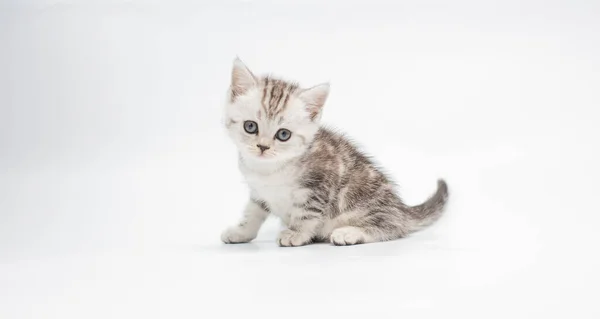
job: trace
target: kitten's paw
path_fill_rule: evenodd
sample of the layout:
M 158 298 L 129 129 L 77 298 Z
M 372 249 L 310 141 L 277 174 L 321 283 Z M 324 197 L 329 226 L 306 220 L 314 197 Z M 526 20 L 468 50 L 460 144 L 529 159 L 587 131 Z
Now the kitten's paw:
M 287 247 L 292 247 L 305 245 L 310 243 L 312 235 L 287 229 L 280 232 L 278 237 L 277 242 L 280 246 Z
M 332 244 L 340 246 L 349 245 L 361 244 L 366 242 L 366 236 L 364 232 L 360 229 L 355 227 L 341 227 L 333 231 L 330 239 Z
M 224 243 L 229 244 L 241 243 L 245 243 L 249 242 L 255 238 L 252 234 L 248 234 L 244 229 L 238 226 L 234 226 L 227 229 L 221 234 L 221 239 Z

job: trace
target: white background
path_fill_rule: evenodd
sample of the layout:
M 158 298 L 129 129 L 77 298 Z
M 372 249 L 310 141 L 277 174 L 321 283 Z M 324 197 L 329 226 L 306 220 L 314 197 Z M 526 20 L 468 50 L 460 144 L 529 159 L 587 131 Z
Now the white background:
M 238 315 L 260 315 L 265 318 L 441 318 L 534 318 L 550 317 L 599 318 L 600 248 L 598 194 L 600 75 L 600 3 L 596 1 L 278 1 L 57 1 L 2 1 L 0 7 L 0 318 L 223 318 Z M 232 61 L 237 54 L 258 74 L 269 72 L 309 85 L 331 80 L 332 88 L 323 121 L 347 132 L 399 182 L 404 199 L 417 205 L 435 190 L 435 179 L 446 178 L 452 193 L 446 216 L 435 226 L 400 241 L 349 247 L 321 245 L 285 249 L 275 246 L 278 223 L 270 220 L 253 244 L 225 246 L 219 242 L 220 232 L 238 218 L 248 195 L 236 166 L 236 151 L 225 135 L 221 114 Z

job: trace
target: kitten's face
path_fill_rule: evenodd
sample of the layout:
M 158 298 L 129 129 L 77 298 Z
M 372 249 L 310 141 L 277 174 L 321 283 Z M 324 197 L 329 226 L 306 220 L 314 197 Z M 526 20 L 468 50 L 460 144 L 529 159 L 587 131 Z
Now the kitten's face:
M 256 78 L 240 61 L 236 59 L 233 70 L 230 98 L 226 106 L 226 125 L 230 136 L 244 158 L 262 161 L 281 161 L 301 155 L 307 148 L 319 128 L 319 121 L 322 107 L 327 96 L 329 86 L 325 84 L 308 89 L 302 89 L 292 83 L 270 78 Z

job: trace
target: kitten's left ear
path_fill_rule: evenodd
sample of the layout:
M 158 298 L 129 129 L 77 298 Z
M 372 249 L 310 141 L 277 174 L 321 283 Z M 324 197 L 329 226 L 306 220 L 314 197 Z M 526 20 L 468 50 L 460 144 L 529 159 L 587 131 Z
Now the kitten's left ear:
M 304 90 L 299 93 L 299 98 L 307 104 L 307 108 L 310 113 L 311 120 L 314 120 L 318 116 L 326 101 L 329 93 L 330 87 L 329 83 L 323 83 Z
M 247 92 L 250 89 L 257 85 L 257 79 L 243 62 L 237 57 L 234 60 L 231 78 L 231 87 L 232 99 Z

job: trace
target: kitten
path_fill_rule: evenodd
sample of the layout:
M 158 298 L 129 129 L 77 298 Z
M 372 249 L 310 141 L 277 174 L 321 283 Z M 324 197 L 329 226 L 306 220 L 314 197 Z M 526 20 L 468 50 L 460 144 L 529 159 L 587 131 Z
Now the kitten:
M 221 238 L 224 243 L 246 243 L 254 239 L 263 223 L 269 214 L 278 216 L 286 227 L 278 236 L 277 243 L 281 246 L 301 246 L 314 242 L 329 241 L 335 245 L 350 245 L 390 240 L 403 237 L 438 220 L 448 197 L 448 189 L 444 180 L 439 180 L 437 192 L 423 204 L 412 207 L 405 205 L 396 193 L 394 185 L 371 161 L 343 136 L 324 128 L 319 125 L 323 107 L 329 92 L 329 84 L 323 84 L 305 89 L 296 84 L 267 76 L 257 78 L 237 57 L 233 66 L 231 82 L 226 105 L 226 129 L 239 150 L 239 167 L 250 188 L 250 198 L 239 223 L 223 232 Z

